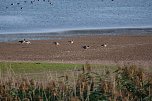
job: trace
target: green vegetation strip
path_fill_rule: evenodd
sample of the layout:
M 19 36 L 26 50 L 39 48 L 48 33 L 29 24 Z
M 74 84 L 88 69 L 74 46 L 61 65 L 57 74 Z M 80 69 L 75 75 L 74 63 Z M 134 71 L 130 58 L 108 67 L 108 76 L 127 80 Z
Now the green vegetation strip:
M 53 70 L 57 71 L 60 71 L 70 69 L 74 69 L 75 67 L 77 68 L 82 67 L 82 64 L 71 64 L 55 63 L 44 63 L 36 62 L 38 63 L 28 62 L 0 62 L 0 69 L 3 73 L 4 72 L 11 68 L 16 73 L 26 73 L 24 72 L 28 73 L 26 72 L 30 73 L 35 72 L 47 71 L 51 70 L 49 71 L 55 71 Z
M 74 68 L 78 69 L 82 68 L 84 64 L 72 64 L 68 63 L 70 64 L 66 63 L 55 63 L 39 62 L 0 62 L 0 70 L 3 74 L 4 73 L 11 69 L 13 72 L 18 73 L 34 73 L 38 72 L 51 71 L 60 71 L 71 70 L 69 69 L 73 70 Z M 97 64 L 93 64 L 90 66 L 97 68 L 103 69 L 108 68 L 108 69 L 113 71 L 114 69 L 115 71 L 116 67 L 115 65 L 105 65 Z

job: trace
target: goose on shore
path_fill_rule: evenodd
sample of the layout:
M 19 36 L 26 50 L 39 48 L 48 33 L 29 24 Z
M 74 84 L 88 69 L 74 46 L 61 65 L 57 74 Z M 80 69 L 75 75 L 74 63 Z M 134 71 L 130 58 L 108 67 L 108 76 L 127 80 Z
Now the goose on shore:
M 17 41 L 20 43 L 25 44 L 23 43 L 30 44 L 31 44 L 31 42 L 24 39 L 24 40 Z
M 105 44 L 100 45 L 103 47 L 107 47 L 107 46 L 106 42 Z
M 55 45 L 60 45 L 59 42 L 54 42 Z
M 75 42 L 72 40 L 67 42 L 69 42 L 69 43 L 73 44 Z
M 90 48 L 90 46 L 83 46 L 84 49 L 86 49 Z

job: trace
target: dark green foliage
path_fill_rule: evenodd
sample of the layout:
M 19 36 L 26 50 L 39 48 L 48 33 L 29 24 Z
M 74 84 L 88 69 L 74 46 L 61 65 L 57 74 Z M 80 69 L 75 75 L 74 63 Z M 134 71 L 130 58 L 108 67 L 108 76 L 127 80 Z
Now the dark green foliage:
M 92 92 L 89 97 L 90 99 L 90 101 L 109 101 L 108 98 L 109 97 L 105 94 L 101 93 L 101 91 L 96 90 Z
M 131 67 L 120 68 L 119 67 L 117 71 L 115 71 L 116 75 L 117 88 L 122 91 L 126 90 L 125 91 L 128 93 L 127 95 L 126 93 L 127 97 L 129 93 L 129 101 L 130 100 L 147 101 L 145 100 L 151 99 L 152 95 L 150 95 L 150 91 L 149 90 L 151 89 L 152 83 L 151 84 L 149 80 L 145 80 L 147 79 L 145 74 L 144 74 L 143 70 L 140 70 L 142 69 L 135 67 L 137 66 L 129 66 Z

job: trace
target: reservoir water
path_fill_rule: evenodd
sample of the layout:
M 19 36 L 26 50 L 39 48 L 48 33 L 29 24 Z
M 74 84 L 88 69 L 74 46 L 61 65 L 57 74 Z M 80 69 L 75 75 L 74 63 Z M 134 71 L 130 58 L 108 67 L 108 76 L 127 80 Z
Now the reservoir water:
M 29 33 L 43 33 L 43 32 L 47 33 L 51 32 L 55 35 L 56 34 L 52 32 L 57 32 L 71 30 L 92 29 L 99 29 L 126 28 L 152 28 L 152 0 L 1 0 L 0 5 L 0 34 L 4 34 Z

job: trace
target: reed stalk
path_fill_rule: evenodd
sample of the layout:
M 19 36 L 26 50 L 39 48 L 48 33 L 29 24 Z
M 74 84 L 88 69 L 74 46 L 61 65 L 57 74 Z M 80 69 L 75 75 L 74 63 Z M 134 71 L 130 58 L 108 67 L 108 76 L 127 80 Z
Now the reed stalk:
M 31 74 L 24 71 L 24 79 L 21 78 L 23 77 L 17 77 L 17 75 L 13 70 L 11 64 L 10 64 L 8 69 L 7 67 L 7 76 L 3 77 L 1 75 L 1 68 L 0 71 L 0 77 L 2 81 L 1 80 L 0 87 L 0 97 L 4 98 L 8 100 L 13 98 L 17 100 L 17 99 L 22 100 L 29 99 L 34 101 L 34 100 L 38 99 L 39 101 L 43 100 L 48 101 L 52 100 L 53 101 L 99 101 L 97 100 L 104 101 L 116 101 L 120 100 L 127 101 L 136 101 L 140 100 L 147 101 L 152 97 L 151 92 L 151 88 L 152 82 L 150 81 L 151 77 L 152 76 L 148 76 L 148 78 L 143 70 L 136 67 L 137 66 L 118 67 L 118 70 L 114 71 L 110 71 L 109 68 L 104 67 L 104 69 L 98 68 L 99 67 L 93 68 L 88 64 L 83 66 L 82 70 L 78 72 L 76 66 L 73 71 L 69 70 L 65 71 L 59 74 L 56 70 L 54 73 L 49 71 L 47 73 L 46 71 L 40 74 L 40 73 L 34 74 L 37 75 L 46 74 L 42 76 L 43 81 L 36 82 L 33 78 L 29 78 Z

